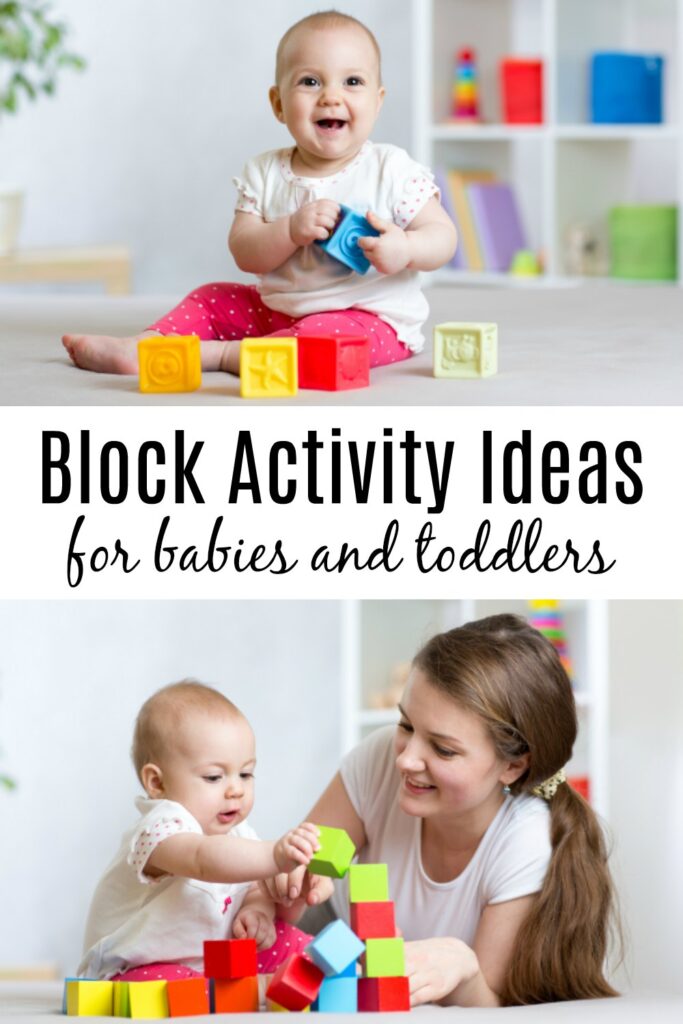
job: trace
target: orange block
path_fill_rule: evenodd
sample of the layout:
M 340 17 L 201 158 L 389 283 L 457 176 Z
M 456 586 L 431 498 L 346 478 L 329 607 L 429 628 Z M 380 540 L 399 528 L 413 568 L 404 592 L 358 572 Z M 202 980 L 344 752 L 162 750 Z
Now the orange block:
M 189 336 L 157 336 L 141 339 L 138 343 L 139 377 L 140 391 L 148 393 L 167 393 L 188 392 L 198 389 L 201 384 L 201 368 L 200 341 L 197 335 Z
M 258 1012 L 259 1008 L 258 980 L 256 976 L 237 979 L 211 979 L 212 990 L 211 1013 L 225 1013 Z
M 206 1014 L 210 1013 L 210 1003 L 207 978 L 199 977 L 185 979 L 169 980 L 167 984 L 167 992 L 170 1017 L 176 1017 Z

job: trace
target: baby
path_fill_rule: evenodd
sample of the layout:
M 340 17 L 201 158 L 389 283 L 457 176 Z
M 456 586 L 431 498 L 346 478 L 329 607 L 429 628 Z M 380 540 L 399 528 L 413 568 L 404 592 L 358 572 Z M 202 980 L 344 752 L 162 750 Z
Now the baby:
M 456 229 L 442 207 L 432 174 L 397 146 L 371 143 L 370 136 L 384 99 L 379 48 L 375 37 L 359 20 L 332 10 L 307 16 L 287 30 L 277 49 L 275 85 L 269 91 L 274 116 L 289 130 L 294 146 L 265 153 L 248 161 L 241 177 L 234 179 L 239 194 L 228 244 L 239 269 L 258 275 L 258 285 L 215 283 L 201 286 L 139 336 L 124 338 L 66 334 L 62 340 L 73 362 L 84 369 L 133 374 L 138 372 L 137 345 L 140 336 L 196 333 L 201 337 L 203 369 L 239 373 L 239 341 L 244 337 L 283 336 L 341 333 L 369 337 L 371 367 L 403 360 L 421 349 L 428 308 L 420 289 L 418 272 L 436 269 L 450 260 L 456 247 Z M 344 204 L 365 216 L 378 234 L 358 240 L 372 267 L 364 277 L 334 259 L 315 243 L 331 236 Z
M 268 972 L 311 937 L 279 921 L 276 941 L 275 906 L 255 882 L 308 863 L 319 845 L 317 827 L 306 822 L 275 841 L 260 841 L 246 820 L 254 802 L 255 741 L 251 727 L 241 712 L 224 695 L 200 683 L 185 681 L 165 687 L 148 699 L 140 711 L 135 725 L 132 758 L 146 795 L 135 800 L 142 817 L 124 834 L 119 850 L 95 889 L 86 928 L 85 953 L 77 971 L 80 977 L 143 979 L 190 977 L 202 971 L 203 940 L 254 937 L 260 950 L 259 969 Z

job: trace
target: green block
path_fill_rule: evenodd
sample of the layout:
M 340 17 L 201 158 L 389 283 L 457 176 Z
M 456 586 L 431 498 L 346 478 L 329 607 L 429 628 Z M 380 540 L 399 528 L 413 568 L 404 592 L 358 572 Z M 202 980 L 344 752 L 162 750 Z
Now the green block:
M 349 870 L 349 898 L 351 903 L 366 902 L 385 902 L 389 900 L 388 877 L 387 864 L 357 864 L 351 866 Z
M 335 878 L 342 878 L 348 870 L 355 853 L 355 846 L 345 830 L 326 826 L 319 826 L 319 836 L 320 848 L 308 865 L 308 871 L 314 874 Z
M 612 208 L 609 212 L 609 236 L 612 276 L 625 279 L 664 280 L 675 280 L 677 276 L 677 249 L 678 213 L 676 205 L 625 205 Z
M 404 939 L 398 938 L 375 938 L 366 940 L 365 965 L 365 976 L 369 978 L 374 977 L 400 977 L 405 976 Z

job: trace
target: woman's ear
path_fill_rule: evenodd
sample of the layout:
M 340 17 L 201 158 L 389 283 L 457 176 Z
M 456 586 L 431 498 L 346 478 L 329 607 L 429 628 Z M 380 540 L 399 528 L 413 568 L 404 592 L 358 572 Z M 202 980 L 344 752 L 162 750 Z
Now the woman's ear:
M 160 768 L 156 765 L 152 763 L 146 763 L 142 769 L 140 775 L 143 786 L 148 796 L 155 799 L 164 796 L 163 774 Z
M 511 785 L 516 781 L 528 770 L 530 763 L 530 753 L 526 752 L 519 757 L 508 762 L 505 769 L 498 780 L 505 786 Z
M 284 116 L 279 87 L 275 85 L 269 89 L 269 98 L 274 115 L 280 122 L 284 122 Z

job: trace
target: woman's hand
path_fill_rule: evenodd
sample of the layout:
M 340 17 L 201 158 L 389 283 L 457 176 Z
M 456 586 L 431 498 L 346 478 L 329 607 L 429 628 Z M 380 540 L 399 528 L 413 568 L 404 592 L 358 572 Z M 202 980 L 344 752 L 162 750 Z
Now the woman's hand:
M 302 913 L 306 906 L 315 906 L 328 900 L 334 891 L 334 885 L 332 879 L 324 876 L 312 875 L 304 868 L 299 867 L 288 874 L 282 873 L 266 880 L 262 884 L 271 899 L 282 907 L 292 908 L 292 913 L 287 915 L 288 919 L 295 919 L 295 915 Z
M 326 240 L 332 234 L 340 213 L 340 204 L 328 199 L 324 199 L 311 202 L 304 205 L 289 218 L 289 233 L 292 241 L 297 247 L 305 246 L 317 240 Z
M 459 939 L 446 937 L 405 942 L 406 973 L 409 978 L 411 1007 L 426 1003 L 437 1003 L 447 999 L 448 1004 L 461 1003 L 454 991 L 460 987 L 465 987 L 479 975 L 480 969 L 477 957 L 473 950 Z M 465 1005 L 469 1002 L 464 998 Z
M 405 269 L 411 262 L 411 250 L 410 243 L 407 233 L 391 221 L 383 220 L 370 210 L 367 214 L 367 219 L 371 226 L 381 233 L 377 236 L 366 236 L 358 239 L 359 246 L 373 267 L 382 273 L 388 275 L 397 273 Z
M 263 910 L 255 906 L 251 907 L 247 906 L 241 908 L 235 916 L 232 928 L 232 934 L 235 939 L 241 939 L 252 938 L 256 940 L 258 950 L 268 949 L 276 941 L 276 932 L 272 917 Z

